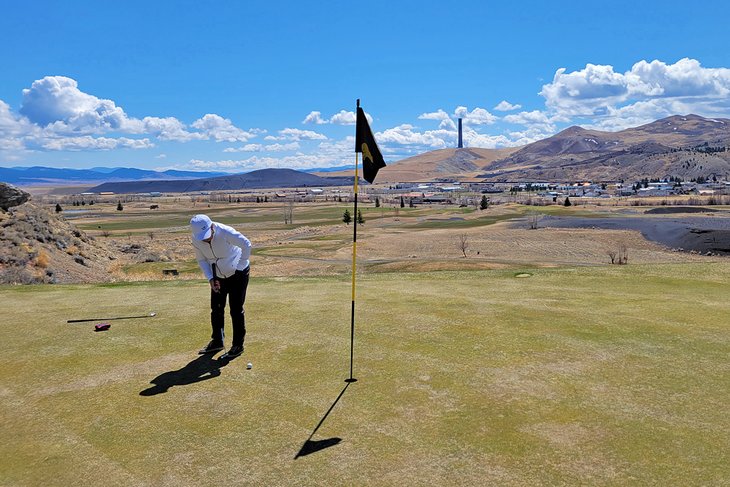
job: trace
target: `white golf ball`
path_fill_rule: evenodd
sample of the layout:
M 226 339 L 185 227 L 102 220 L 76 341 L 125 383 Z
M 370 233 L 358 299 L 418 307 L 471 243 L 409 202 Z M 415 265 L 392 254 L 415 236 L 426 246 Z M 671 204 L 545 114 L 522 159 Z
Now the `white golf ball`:
M 253 365 L 250 361 L 247 365 L 247 369 L 252 369 Z

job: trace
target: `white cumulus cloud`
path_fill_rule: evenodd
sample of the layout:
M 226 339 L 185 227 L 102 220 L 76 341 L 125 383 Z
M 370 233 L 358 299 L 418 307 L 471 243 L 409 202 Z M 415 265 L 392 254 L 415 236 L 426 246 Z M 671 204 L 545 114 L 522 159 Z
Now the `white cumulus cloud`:
M 47 76 L 32 83 L 31 87 L 23 90 L 23 96 L 20 113 L 25 116 L 32 122 L 42 127 L 49 127 L 56 133 L 101 133 L 111 131 L 124 131 L 127 127 L 129 118 L 121 107 L 117 106 L 112 100 L 98 98 L 83 92 L 78 87 L 78 83 L 73 79 L 62 76 Z
M 306 140 L 327 140 L 326 136 L 317 132 L 309 130 L 304 130 L 293 128 L 286 128 L 279 131 L 279 136 L 267 136 L 264 140 L 291 140 L 295 141 Z
M 499 111 L 513 111 L 522 108 L 522 106 L 518 104 L 512 104 L 505 100 L 504 100 L 497 104 L 494 108 L 494 110 Z
M 465 127 L 463 134 L 464 142 L 467 147 L 475 147 L 493 149 L 491 148 L 502 147 L 517 145 L 509 138 L 504 135 L 491 135 L 479 133 L 470 127 Z
M 125 148 L 134 149 L 145 149 L 154 147 L 154 144 L 148 139 L 133 139 L 122 137 L 117 138 L 101 137 L 86 136 L 66 137 L 45 140 L 42 144 L 42 147 L 48 150 L 82 151 L 85 150 L 109 150 Z
M 342 110 L 330 118 L 330 123 L 338 125 L 354 125 L 356 122 L 356 116 L 355 112 Z
M 324 124 L 328 122 L 322 118 L 320 111 L 311 111 L 305 118 L 302 122 L 304 124 Z
M 245 142 L 257 136 L 259 131 L 253 130 L 248 132 L 234 126 L 231 120 L 222 117 L 216 114 L 206 114 L 201 118 L 192 123 L 191 126 L 207 136 L 217 141 L 234 142 Z
M 41 131 L 38 127 L 30 122 L 26 117 L 14 114 L 11 110 L 8 104 L 0 99 L 0 150 L 11 151 L 21 151 L 25 149 L 25 139 L 32 137 L 37 137 Z
M 14 150 L 110 150 L 118 148 L 148 148 L 155 144 L 148 138 L 132 138 L 127 135 L 145 135 L 161 141 L 185 142 L 192 140 L 213 140 L 217 142 L 246 142 L 264 132 L 259 129 L 241 130 L 228 119 L 215 114 L 207 114 L 196 121 L 189 127 L 174 117 L 145 117 L 141 119 L 128 116 L 114 101 L 97 97 L 80 90 L 76 80 L 63 76 L 47 76 L 33 82 L 30 87 L 23 90 L 22 102 L 18 114 L 13 113 L 7 104 L 0 105 L 0 148 L 10 147 Z
M 729 106 L 728 95 L 730 91 L 730 68 L 704 68 L 697 60 L 685 58 L 671 64 L 656 60 L 649 62 L 643 60 L 634 64 L 630 70 L 623 73 L 614 71 L 613 66 L 589 64 L 581 70 L 569 72 L 564 68 L 557 69 L 552 82 L 544 85 L 540 94 L 545 98 L 547 107 L 557 113 L 567 116 L 594 116 L 601 117 L 613 112 L 624 106 L 653 99 L 680 101 L 690 112 L 726 113 Z M 662 111 L 658 111 L 649 117 L 657 116 Z M 657 107 L 667 106 L 658 102 Z
M 497 117 L 486 110 L 478 107 L 469 112 L 467 107 L 460 106 L 455 109 L 454 116 L 458 118 L 462 118 L 464 124 L 477 125 L 490 125 L 495 123 L 498 119 Z
M 353 111 L 340 110 L 339 112 L 328 118 L 323 118 L 321 111 L 311 111 L 305 118 L 302 123 L 305 124 L 315 124 L 352 125 L 356 125 L 356 113 Z M 368 123 L 372 124 L 372 118 L 368 113 L 364 113 Z
M 227 148 L 222 151 L 225 153 L 248 152 L 282 152 L 300 150 L 300 145 L 297 141 L 285 144 L 275 143 L 277 144 L 247 144 L 238 148 Z
M 173 117 L 158 118 L 160 117 L 145 117 L 141 122 L 140 132 L 154 136 L 165 141 L 174 141 L 185 142 L 191 140 L 199 140 L 207 138 L 205 134 L 197 132 L 189 132 L 184 123 Z
M 269 157 L 253 156 L 247 159 L 211 161 L 195 159 L 190 161 L 190 164 L 197 169 L 215 169 L 227 171 L 240 172 L 269 168 L 287 168 L 299 170 L 306 170 L 325 167 L 330 167 L 345 164 L 344 157 L 336 158 L 321 155 L 317 153 L 309 154 L 298 153 L 294 155 L 279 157 Z
M 534 110 L 529 112 L 525 111 L 515 114 L 508 115 L 504 117 L 504 121 L 511 123 L 528 125 L 533 124 L 551 124 L 552 122 L 546 113 L 538 110 Z
M 402 145 L 411 145 L 426 148 L 431 150 L 445 148 L 449 146 L 446 140 L 455 140 L 456 132 L 449 130 L 436 130 L 421 132 L 414 130 L 416 128 L 409 124 L 403 124 L 380 132 L 375 135 L 376 141 L 381 145 L 391 144 Z

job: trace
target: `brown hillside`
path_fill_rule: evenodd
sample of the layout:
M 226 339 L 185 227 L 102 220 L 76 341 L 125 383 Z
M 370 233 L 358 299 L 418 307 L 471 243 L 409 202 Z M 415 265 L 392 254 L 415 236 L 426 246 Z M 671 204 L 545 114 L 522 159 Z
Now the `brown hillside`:
M 528 145 L 491 165 L 481 176 L 488 180 L 505 181 L 639 180 L 645 178 L 661 178 L 676 176 L 687 180 L 700 177 L 725 177 L 730 174 L 730 119 L 710 119 L 694 115 L 670 117 L 641 126 L 617 132 L 607 132 L 571 127 L 551 137 Z
M 697 178 L 730 178 L 730 119 L 714 119 L 693 115 L 669 117 L 644 125 L 615 132 L 586 129 L 576 126 L 570 127 L 553 136 L 518 148 L 488 149 L 473 148 L 436 150 L 391 163 L 379 172 L 377 182 L 381 183 L 435 181 L 441 180 L 534 181 L 574 181 L 583 180 L 606 181 L 634 181 L 646 178 L 667 178 L 673 176 L 689 180 Z M 352 169 L 327 175 L 352 176 Z
M 376 182 L 381 183 L 410 182 L 421 182 L 443 180 L 468 180 L 487 170 L 494 161 L 507 157 L 520 148 L 487 149 L 477 148 L 465 148 L 461 149 L 451 148 L 432 151 L 391 163 L 379 171 Z M 332 176 L 353 176 L 353 170 L 347 170 L 334 173 L 325 173 Z

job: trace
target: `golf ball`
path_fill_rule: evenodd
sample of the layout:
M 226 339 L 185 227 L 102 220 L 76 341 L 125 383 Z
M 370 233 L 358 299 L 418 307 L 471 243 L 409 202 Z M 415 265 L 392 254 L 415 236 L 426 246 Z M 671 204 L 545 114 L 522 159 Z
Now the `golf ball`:
M 247 365 L 247 369 L 252 369 L 253 365 L 250 361 Z

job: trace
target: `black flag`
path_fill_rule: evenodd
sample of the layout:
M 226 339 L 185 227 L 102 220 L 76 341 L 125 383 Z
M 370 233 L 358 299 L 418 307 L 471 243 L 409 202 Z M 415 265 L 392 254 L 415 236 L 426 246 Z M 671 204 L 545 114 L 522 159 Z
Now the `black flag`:
M 363 110 L 358 104 L 357 111 L 356 136 L 356 152 L 360 152 L 364 155 L 362 156 L 363 164 L 363 173 L 364 179 L 372 184 L 379 169 L 386 166 L 368 123 Z

